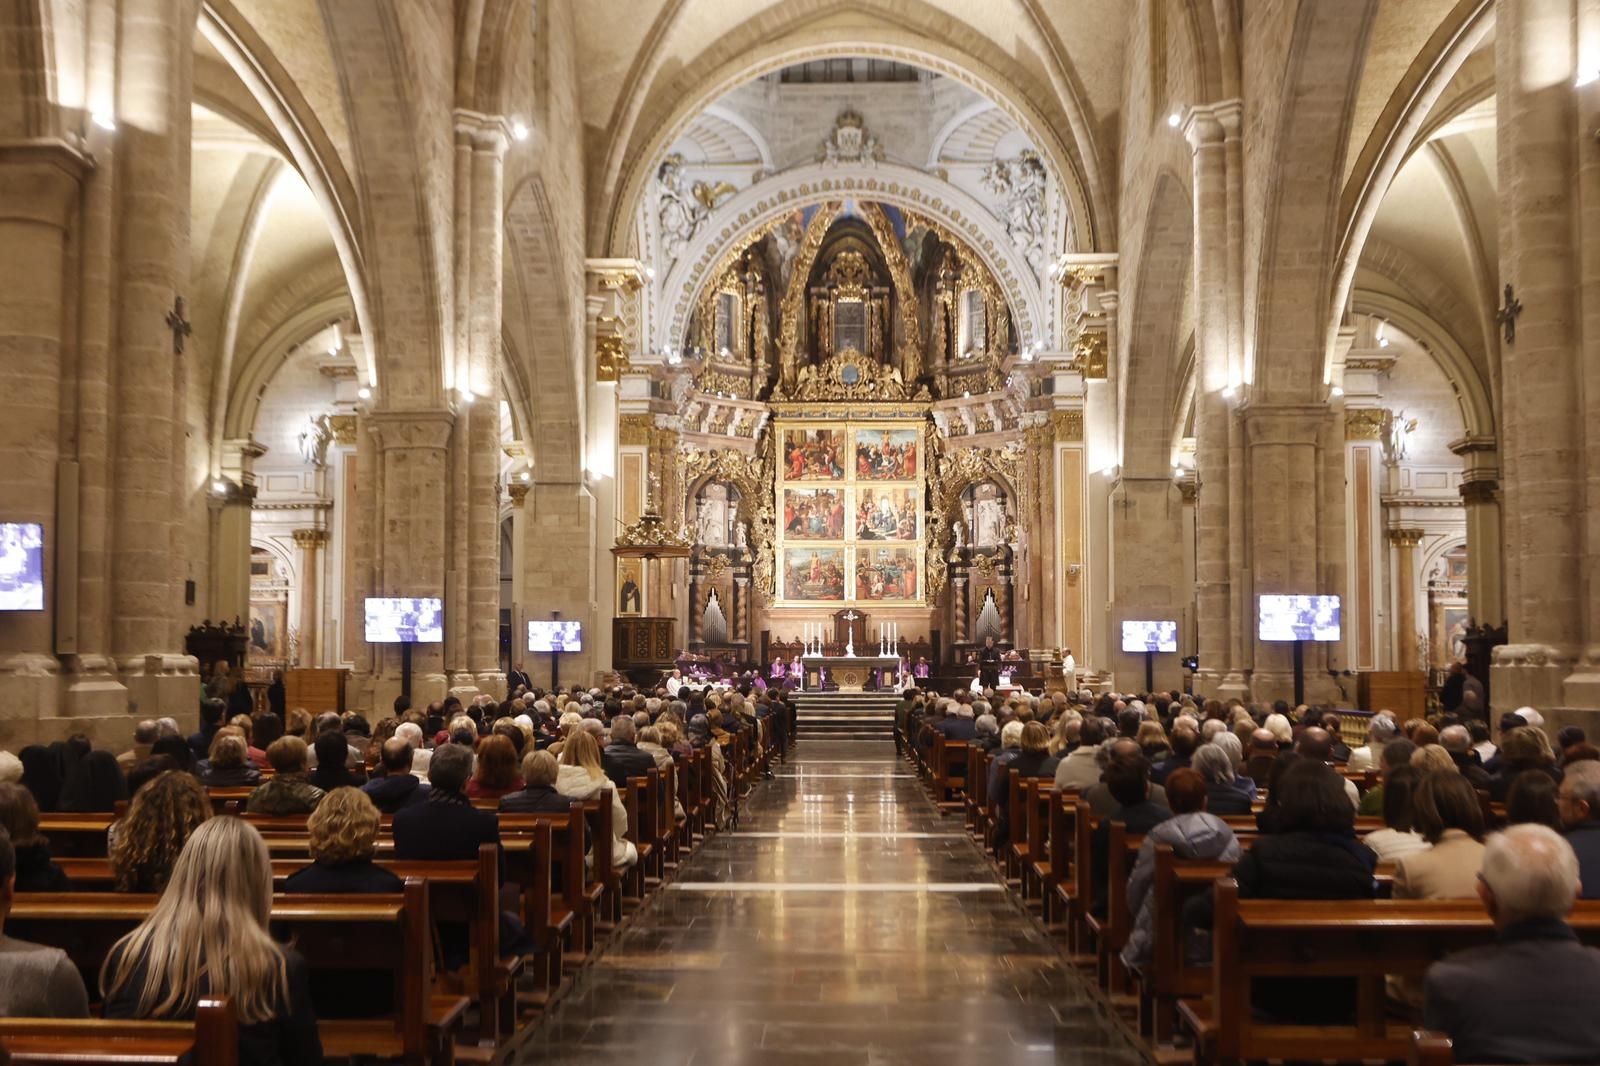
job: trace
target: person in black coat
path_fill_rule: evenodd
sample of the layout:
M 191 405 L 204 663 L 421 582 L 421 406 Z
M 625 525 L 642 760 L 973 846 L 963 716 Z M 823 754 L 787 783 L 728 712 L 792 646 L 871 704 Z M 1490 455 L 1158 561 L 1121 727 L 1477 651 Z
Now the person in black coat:
M 373 862 L 380 821 L 379 811 L 365 793 L 348 785 L 329 792 L 308 819 L 309 850 L 314 863 L 289 877 L 284 884 L 284 892 L 303 894 L 332 893 L 401 893 L 405 885 L 398 876 Z
M 211 698 L 200 702 L 200 729 L 188 737 L 188 744 L 196 761 L 205 759 L 211 742 L 223 722 L 224 717 L 228 710 L 228 705 L 223 699 Z M 250 713 L 248 709 L 242 713 Z
M 407 806 L 395 814 L 392 827 L 395 859 L 432 861 L 476 859 L 481 844 L 500 844 L 497 815 L 475 809 L 464 791 L 472 766 L 472 750 L 460 745 L 446 743 L 434 751 L 429 767 L 431 788 L 425 801 Z
M 980 688 L 990 689 L 998 685 L 999 675 L 999 666 L 1002 660 L 1002 654 L 995 644 L 994 637 L 985 637 L 985 644 L 978 654 Z
M 360 787 L 381 813 L 392 814 L 426 800 L 430 792 L 430 786 L 411 772 L 414 750 L 404 737 L 391 737 L 383 743 L 380 753 L 380 762 L 377 773 L 381 773 Z
M 271 906 L 272 876 L 268 849 L 258 832 L 240 818 L 211 818 L 198 826 L 179 856 L 162 899 L 136 929 L 111 948 L 100 979 L 107 1019 L 179 1020 L 193 1018 L 199 997 L 222 994 L 232 999 L 237 1015 L 240 1066 L 297 1066 L 322 1062 L 322 1052 L 305 961 L 295 950 L 274 943 L 265 924 Z M 145 993 L 150 980 L 165 995 Z M 176 998 L 176 1004 L 163 1003 L 168 995 Z M 207 955 L 221 951 L 226 959 Z
M 327 792 L 343 787 L 359 788 L 367 782 L 365 772 L 359 769 L 353 770 L 348 767 L 349 748 L 345 734 L 337 730 L 330 730 L 319 735 L 313 745 L 318 761 L 317 768 L 311 772 L 308 778 L 312 785 Z
M 1090 839 L 1091 869 L 1099 874 L 1091 888 L 1093 895 L 1091 910 L 1097 916 L 1102 917 L 1106 914 L 1108 861 L 1111 823 L 1116 822 L 1124 824 L 1129 834 L 1140 835 L 1173 816 L 1170 806 L 1156 804 L 1151 798 L 1150 765 L 1142 754 L 1111 760 L 1103 773 L 1103 781 L 1118 807 L 1094 829 Z
M 267 696 L 268 710 L 282 720 L 286 717 L 286 691 L 282 670 L 274 672 L 272 681 L 267 689 Z
M 114 755 L 108 751 L 91 751 L 76 762 L 66 775 L 61 794 L 61 810 L 69 812 L 92 812 L 109 813 L 114 811 L 117 801 L 128 799 L 125 777 Z
M 22 784 L 31 792 L 40 811 L 53 811 L 58 810 L 62 781 L 62 766 L 59 754 L 44 745 L 30 745 L 21 749 L 18 756 L 23 766 Z
M 1023 726 L 1020 751 L 991 778 L 989 797 L 996 822 L 994 839 L 996 849 L 1010 842 L 1009 806 L 1010 794 L 1009 771 L 1018 770 L 1021 778 L 1054 778 L 1059 760 L 1048 752 L 1049 734 L 1045 726 L 1035 721 Z
M 1214 744 L 1205 744 L 1198 749 L 1191 760 L 1193 769 L 1200 773 L 1207 783 L 1207 811 L 1219 817 L 1250 814 L 1252 806 L 1251 798 L 1235 784 L 1236 776 L 1229 753 Z
M 9 783 L 0 784 L 0 827 L 9 835 L 15 855 L 15 892 L 61 892 L 71 890 L 70 882 L 60 866 L 53 861 L 46 840 L 39 832 L 40 812 L 33 794 L 21 784 Z
M 622 794 L 626 794 L 629 779 L 633 777 L 644 777 L 656 767 L 654 757 L 637 747 L 635 723 L 627 715 L 619 715 L 612 720 L 609 742 L 602 751 L 602 766 L 607 776 Z
M 502 813 L 568 813 L 574 801 L 558 792 L 554 786 L 559 772 L 559 765 L 555 757 L 546 750 L 534 750 L 524 756 L 521 767 L 525 788 L 502 797 L 499 808 Z
M 1231 875 L 1238 883 L 1240 899 L 1346 900 L 1376 897 L 1376 855 L 1355 836 L 1353 812 L 1340 773 L 1316 759 L 1295 758 L 1281 763 L 1281 773 L 1269 792 L 1272 815 L 1261 836 L 1234 868 Z M 1311 1025 L 1347 1025 L 1354 1016 L 1357 988 L 1353 978 L 1276 978 L 1256 982 L 1251 995 L 1254 1008 L 1287 1023 Z M 1196 927 L 1211 928 L 1212 898 L 1209 891 L 1186 903 L 1185 914 Z
M 507 675 L 507 699 L 513 698 L 519 689 L 533 689 L 531 677 L 522 669 L 522 664 L 518 663 Z
M 1582 944 L 1566 920 L 1574 904 L 1579 874 L 1571 853 L 1556 834 L 1544 826 L 1518 825 L 1489 838 L 1484 849 L 1478 892 L 1498 934 L 1497 942 L 1460 952 L 1434 964 L 1426 973 L 1424 988 L 1424 1027 L 1450 1036 L 1457 1061 L 1491 1063 L 1600 1062 L 1600 950 Z

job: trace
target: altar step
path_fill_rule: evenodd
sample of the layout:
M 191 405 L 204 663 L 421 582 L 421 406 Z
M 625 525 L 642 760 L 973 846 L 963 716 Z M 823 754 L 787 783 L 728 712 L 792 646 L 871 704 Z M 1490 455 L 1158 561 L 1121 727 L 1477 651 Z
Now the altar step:
M 882 740 L 892 736 L 895 710 L 899 702 L 898 694 L 888 693 L 799 692 L 792 694 L 796 704 L 800 737 L 831 740 Z

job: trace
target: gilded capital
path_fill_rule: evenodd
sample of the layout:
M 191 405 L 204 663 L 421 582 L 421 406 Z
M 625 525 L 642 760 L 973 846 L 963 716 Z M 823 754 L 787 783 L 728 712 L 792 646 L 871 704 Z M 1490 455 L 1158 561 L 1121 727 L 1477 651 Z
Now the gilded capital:
M 1051 411 L 1050 420 L 1057 442 L 1081 442 L 1084 438 L 1083 413 L 1081 409 Z
M 1375 408 L 1347 408 L 1345 412 L 1345 437 L 1347 441 L 1364 440 L 1384 440 L 1393 416 L 1387 409 Z
M 514 506 L 520 506 L 525 500 L 531 487 L 531 481 L 514 480 L 507 483 L 507 490 Z
M 1426 535 L 1424 530 L 1413 528 L 1398 528 L 1387 530 L 1387 535 L 1391 544 L 1397 547 L 1406 548 L 1414 548 L 1418 546 Z
M 305 528 L 293 530 L 293 537 L 297 546 L 303 549 L 312 550 L 327 543 L 329 536 L 327 529 Z

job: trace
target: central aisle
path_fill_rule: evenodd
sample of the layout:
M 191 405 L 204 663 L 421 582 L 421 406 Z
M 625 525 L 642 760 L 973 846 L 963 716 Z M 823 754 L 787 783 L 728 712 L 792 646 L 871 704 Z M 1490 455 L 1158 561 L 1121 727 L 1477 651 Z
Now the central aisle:
M 1032 921 L 1013 904 L 956 818 L 942 818 L 891 742 L 802 740 L 794 757 L 750 795 L 737 831 L 714 835 L 593 965 L 523 1050 L 519 1062 L 646 1066 L 915 1064 L 919 1066 L 999 1066 L 1006 1063 L 1139 1063 L 1145 1058 L 1097 1009 L 1097 1002 Z

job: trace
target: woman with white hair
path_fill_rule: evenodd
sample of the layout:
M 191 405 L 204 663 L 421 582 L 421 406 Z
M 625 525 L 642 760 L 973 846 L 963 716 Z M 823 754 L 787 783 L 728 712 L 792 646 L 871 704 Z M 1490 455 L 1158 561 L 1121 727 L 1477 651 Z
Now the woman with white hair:
M 1272 734 L 1280 749 L 1287 750 L 1293 747 L 1293 732 L 1292 727 L 1287 717 L 1279 713 L 1274 713 L 1267 716 L 1262 727 Z
M 1206 810 L 1217 816 L 1248 815 L 1251 810 L 1251 800 L 1235 786 L 1236 772 L 1233 761 L 1226 749 L 1212 742 L 1198 748 L 1192 758 L 1191 767 L 1205 779 L 1206 793 Z
M 197 827 L 180 853 L 165 891 L 146 919 L 113 946 L 100 973 L 106 1019 L 184 1020 L 193 1017 L 202 996 L 227 996 L 238 1016 L 239 1061 L 247 1066 L 321 1062 L 322 1050 L 310 1003 L 306 963 L 292 948 L 278 946 L 269 933 L 273 879 L 268 850 L 257 830 L 239 818 L 211 818 Z

